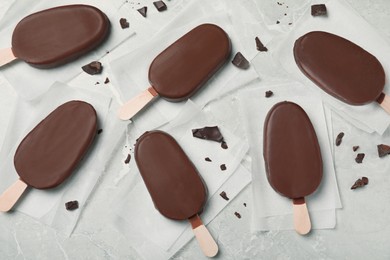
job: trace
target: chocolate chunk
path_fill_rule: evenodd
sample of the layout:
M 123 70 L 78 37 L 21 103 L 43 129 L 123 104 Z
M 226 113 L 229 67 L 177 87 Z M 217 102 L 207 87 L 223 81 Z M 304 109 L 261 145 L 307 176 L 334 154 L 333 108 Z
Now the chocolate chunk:
M 377 145 L 378 153 L 379 157 L 383 157 L 389 154 L 390 154 L 390 146 L 383 144 L 379 144 L 381 145 Z
M 280 21 L 277 21 L 276 24 L 280 24 Z
M 126 18 L 121 18 L 120 21 L 119 20 L 122 29 L 129 28 L 129 23 Z
M 288 25 L 292 25 L 294 23 L 291 22 L 289 23 L 288 24 Z
M 247 207 L 247 204 L 245 203 L 243 203 L 244 207 Z
M 224 141 L 222 141 L 221 146 L 223 149 L 228 149 L 228 146 L 226 142 Z
M 98 135 L 102 133 L 103 131 L 103 129 L 98 129 L 97 132 Z
M 110 82 L 109 78 L 107 76 L 104 82 L 104 84 L 106 84 Z
M 363 159 L 364 159 L 365 155 L 364 153 L 361 153 L 357 154 L 357 155 L 355 159 L 356 162 L 358 163 L 362 163 Z
M 343 134 L 345 133 L 341 132 L 337 135 L 336 140 L 336 146 L 339 146 L 341 144 L 343 136 L 345 135 Z
M 97 61 L 94 61 L 82 67 L 83 71 L 91 75 L 100 74 L 102 73 L 103 67 L 101 63 Z
M 354 189 L 362 187 L 368 184 L 368 182 L 369 182 L 367 177 L 363 177 L 360 179 L 359 177 L 358 181 L 357 179 L 351 188 L 352 189 Z
M 206 156 L 205 161 L 212 162 L 212 161 L 208 156 L 207 158 Z
M 100 82 L 96 82 L 95 85 L 101 84 L 100 83 Z
M 70 201 L 65 203 L 66 210 L 74 210 L 79 208 L 79 205 L 77 200 L 73 201 Z
M 162 1 L 157 1 L 153 2 L 154 5 L 159 12 L 167 10 L 167 8 L 166 4 Z
M 258 51 L 263 52 L 267 52 L 268 50 L 263 44 L 258 37 L 255 37 L 256 47 Z
M 358 150 L 359 148 L 359 146 L 353 146 L 353 148 L 352 148 L 354 152 Z
M 225 171 L 227 169 L 225 164 L 221 164 L 223 165 L 220 165 L 220 169 L 223 171 Z
M 272 96 L 273 96 L 273 92 L 269 90 L 270 91 L 266 91 L 265 93 L 265 97 L 268 98 Z
M 369 181 L 367 177 L 362 177 L 362 183 L 363 181 L 364 185 L 366 185 L 370 182 Z
M 220 194 L 221 197 L 227 201 L 230 199 L 228 198 L 227 195 L 225 191 L 222 191 Z
M 144 17 L 146 17 L 147 11 L 147 7 L 145 6 L 139 9 L 136 10 Z
M 213 126 L 211 127 L 207 127 L 196 129 L 192 129 L 193 138 L 194 137 L 207 140 L 209 140 L 219 142 L 223 142 L 224 139 L 220 131 L 219 130 L 218 126 Z
M 242 52 L 237 52 L 232 61 L 233 65 L 241 69 L 248 69 L 249 67 L 249 61 L 240 53 Z
M 318 4 L 316 5 L 312 5 L 311 8 L 311 15 L 314 16 L 323 16 L 327 15 L 327 10 L 325 4 Z
M 240 213 L 236 212 L 234 212 L 235 216 L 240 219 L 241 217 Z
M 129 164 L 129 163 L 131 159 L 131 155 L 129 153 L 128 155 L 124 162 L 125 164 Z

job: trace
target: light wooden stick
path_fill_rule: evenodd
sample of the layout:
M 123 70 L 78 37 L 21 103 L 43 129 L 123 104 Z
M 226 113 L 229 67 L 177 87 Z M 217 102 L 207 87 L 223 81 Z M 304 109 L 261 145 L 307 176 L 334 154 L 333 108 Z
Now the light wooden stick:
M 17 59 L 13 53 L 11 48 L 6 48 L 8 49 L 1 49 L 0 52 L 0 67 L 16 59 Z
M 6 212 L 10 210 L 16 203 L 23 193 L 27 187 L 28 186 L 26 183 L 19 179 L 13 184 L 5 191 L 0 196 L 0 211 L 2 212 Z
M 301 235 L 305 235 L 309 233 L 311 229 L 311 223 L 310 218 L 304 198 L 299 198 L 297 199 L 293 199 L 293 209 L 294 223 L 294 227 L 297 233 Z
M 200 219 L 199 215 L 192 216 L 189 220 L 192 226 L 193 231 L 201 249 L 204 254 L 208 257 L 213 257 L 217 255 L 218 251 L 218 246 L 211 235 L 208 230 L 203 224 L 202 220 Z
M 132 118 L 134 116 L 151 101 L 155 98 L 154 97 L 158 96 L 158 94 L 154 89 L 153 87 L 149 87 L 148 89 L 142 92 L 130 100 L 126 103 L 119 109 L 118 116 L 121 120 L 128 120 Z
M 387 95 L 383 93 L 382 93 L 380 97 L 377 101 L 384 110 L 389 114 L 390 114 L 390 97 Z

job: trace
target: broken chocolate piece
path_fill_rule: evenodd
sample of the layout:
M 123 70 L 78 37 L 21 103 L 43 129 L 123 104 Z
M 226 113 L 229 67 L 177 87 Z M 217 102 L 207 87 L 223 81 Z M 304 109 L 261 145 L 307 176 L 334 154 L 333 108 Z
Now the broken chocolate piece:
M 121 18 L 120 21 L 119 20 L 122 29 L 129 28 L 129 23 L 126 18 Z
M 235 216 L 240 219 L 241 217 L 240 213 L 236 212 L 234 212 Z
M 104 84 L 106 84 L 110 82 L 109 78 L 107 76 L 104 82 Z
M 102 133 L 103 131 L 103 129 L 98 129 L 97 132 L 98 135 Z
M 247 207 L 247 204 L 245 203 L 243 203 L 244 207 Z
M 128 155 L 124 162 L 125 164 L 129 164 L 131 157 L 131 156 L 129 153 Z
M 212 162 L 212 161 L 208 156 L 207 158 L 206 156 L 205 161 Z
M 318 4 L 316 5 L 312 5 L 311 8 L 311 15 L 314 16 L 323 16 L 327 15 L 327 10 L 325 4 Z
M 356 162 L 358 163 L 362 163 L 363 159 L 364 159 L 365 155 L 364 153 L 361 153 L 357 154 L 357 155 L 355 159 Z
M 228 149 L 228 146 L 226 142 L 224 141 L 222 141 L 221 146 L 223 149 Z
M 66 210 L 73 210 L 78 209 L 79 205 L 77 200 L 73 201 L 70 201 L 65 203 Z
M 227 195 L 225 191 L 222 191 L 220 194 L 221 197 L 227 201 L 230 199 L 228 198 Z
M 167 10 L 167 8 L 166 4 L 162 1 L 157 1 L 153 2 L 154 5 L 159 12 Z
M 237 52 L 232 61 L 233 65 L 241 69 L 248 69 L 249 67 L 249 61 L 240 53 L 242 52 Z
M 136 10 L 144 17 L 146 17 L 147 11 L 147 6 L 145 6 L 139 9 Z
M 83 71 L 91 75 L 100 74 L 102 71 L 103 67 L 101 63 L 97 61 L 94 61 L 82 67 Z
M 220 165 L 220 169 L 223 171 L 225 171 L 227 169 L 225 164 L 221 164 L 223 165 Z
M 276 24 L 280 24 L 280 21 L 277 21 Z
M 219 142 L 223 142 L 224 139 L 220 131 L 219 130 L 218 126 L 213 126 L 211 127 L 207 127 L 196 129 L 192 129 L 193 138 L 194 137 L 207 140 L 209 140 Z
M 383 144 L 379 144 L 381 145 L 377 145 L 378 153 L 379 157 L 383 157 L 389 154 L 390 154 L 390 146 Z
M 365 184 L 363 185 L 367 185 L 369 181 L 367 177 L 362 177 L 362 182 Z
M 339 146 L 341 144 L 343 136 L 345 135 L 343 134 L 345 133 L 341 132 L 337 135 L 336 140 L 336 146 Z
M 258 37 L 255 37 L 256 45 L 257 50 L 261 52 L 267 52 L 268 50 L 263 44 Z
M 361 187 L 362 187 L 368 184 L 368 178 L 366 177 L 362 177 L 360 180 L 360 178 L 357 180 L 355 182 L 351 188 L 351 189 L 355 189 Z
M 265 97 L 268 98 L 272 96 L 273 96 L 273 92 L 269 90 L 270 91 L 266 91 L 265 93 Z
M 358 150 L 359 148 L 359 146 L 353 146 L 353 148 L 352 148 L 354 152 Z

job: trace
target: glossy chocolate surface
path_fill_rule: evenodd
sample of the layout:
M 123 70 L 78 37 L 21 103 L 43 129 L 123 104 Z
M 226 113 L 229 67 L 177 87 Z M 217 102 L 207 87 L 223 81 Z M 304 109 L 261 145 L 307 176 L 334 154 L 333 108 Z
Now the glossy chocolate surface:
M 51 68 L 65 63 L 76 58 L 93 49 L 103 42 L 108 35 L 110 30 L 110 23 L 106 15 L 98 9 L 94 7 L 86 5 L 67 5 L 53 8 L 41 11 L 30 15 L 22 19 L 17 25 L 14 30 L 12 38 L 12 50 L 15 56 L 25 61 L 33 66 L 43 68 Z
M 168 218 L 176 220 L 184 220 L 202 212 L 203 207 L 207 198 L 207 190 L 196 168 L 173 137 L 162 131 L 151 131 L 144 134 L 140 137 L 135 146 L 135 159 L 139 170 L 156 208 L 163 215 Z
M 339 36 L 325 32 L 316 31 L 305 34 L 296 41 L 294 48 L 294 55 L 296 63 L 303 73 L 317 85 L 326 92 L 336 98 L 351 105 L 363 105 L 377 100 L 383 90 L 385 83 L 385 74 L 381 64 L 377 58 L 359 46 Z
M 45 189 L 57 186 L 70 176 L 87 151 L 92 143 L 97 131 L 97 117 L 95 109 L 89 104 L 81 101 L 70 101 L 58 107 L 37 125 L 22 141 L 16 151 L 14 158 L 14 162 L 15 168 L 21 179 L 30 186 L 40 189 Z
M 263 153 L 267 177 L 269 182 L 273 189 L 282 195 L 292 199 L 302 198 L 310 194 L 316 190 L 321 181 L 323 169 L 321 154 L 319 145 L 315 131 L 310 120 L 304 110 L 296 104 L 291 102 L 280 102 L 273 106 L 267 115 L 264 125 L 264 138 Z
M 211 24 L 202 24 L 189 32 L 172 44 L 155 58 L 149 68 L 149 82 L 158 93 L 162 97 L 170 101 L 177 102 L 181 101 L 190 97 L 212 77 L 222 66 L 227 60 L 231 52 L 231 44 L 228 35 L 218 26 Z

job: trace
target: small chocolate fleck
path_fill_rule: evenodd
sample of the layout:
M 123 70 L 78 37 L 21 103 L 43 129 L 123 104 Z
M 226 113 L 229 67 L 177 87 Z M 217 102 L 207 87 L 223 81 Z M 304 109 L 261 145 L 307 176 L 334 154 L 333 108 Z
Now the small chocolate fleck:
M 153 2 L 154 5 L 159 12 L 167 10 L 167 8 L 166 4 L 162 1 L 157 1 Z
M 367 185 L 369 182 L 368 178 L 366 177 L 362 177 L 362 181 L 364 185 Z
M 336 146 L 339 146 L 341 144 L 342 140 L 343 136 L 344 138 L 344 134 L 345 133 L 341 132 L 337 135 L 336 140 Z
M 106 84 L 110 82 L 109 78 L 107 76 L 104 82 L 104 84 Z
M 351 188 L 352 189 L 354 189 L 362 187 L 368 184 L 368 179 L 367 177 L 363 177 L 360 179 L 359 177 L 358 181 L 357 179 Z
M 232 61 L 232 64 L 241 69 L 248 69 L 250 64 L 249 65 L 249 61 L 243 56 L 241 52 L 237 52 Z
M 287 13 L 283 14 L 286 16 L 287 16 Z
M 312 5 L 311 8 L 311 15 L 314 16 L 323 16 L 327 15 L 327 10 L 325 4 L 318 4 L 316 5 Z
M 276 21 L 276 24 L 280 24 L 280 21 Z
M 270 91 L 266 91 L 265 93 L 265 97 L 268 98 L 272 96 L 273 96 L 273 92 L 269 90 Z
M 65 203 L 66 210 L 74 210 L 79 208 L 79 205 L 77 200 L 73 201 L 70 201 Z
M 377 145 L 378 153 L 379 157 L 383 157 L 389 154 L 390 154 L 390 146 L 383 144 L 379 144 L 381 145 Z
M 131 159 L 131 155 L 129 153 L 128 155 L 124 162 L 125 164 L 129 164 L 129 163 Z
M 222 141 L 221 146 L 223 149 L 228 149 L 228 146 L 226 142 L 224 141 Z
M 282 3 L 278 2 L 277 3 L 278 5 L 282 5 Z
M 126 18 L 121 18 L 120 21 L 119 20 L 122 29 L 129 28 L 129 23 Z
M 91 75 L 100 74 L 102 71 L 103 67 L 101 63 L 97 61 L 94 61 L 88 64 L 83 66 L 82 69 L 87 73 Z
M 100 83 L 100 82 L 96 82 L 95 85 L 101 84 Z
M 240 219 L 241 217 L 240 213 L 236 212 L 234 212 L 235 216 Z
M 97 132 L 98 135 L 102 133 L 103 131 L 103 129 L 98 129 Z
M 294 23 L 291 22 L 289 23 L 288 24 L 288 25 L 292 25 Z
M 213 162 L 212 161 L 208 156 L 207 158 L 206 156 L 205 161 L 209 162 Z
M 247 207 L 247 204 L 245 203 L 243 203 L 244 207 Z
M 257 50 L 261 52 L 267 52 L 268 50 L 263 44 L 258 37 L 255 37 L 256 47 Z
M 355 159 L 356 162 L 358 163 L 362 163 L 363 159 L 364 159 L 365 155 L 364 153 L 361 153 L 357 154 L 357 155 Z
M 146 17 L 147 11 L 147 6 L 145 6 L 139 9 L 136 10 L 144 17 Z
M 219 126 L 214 126 L 210 127 L 206 127 L 197 129 L 192 129 L 193 138 L 194 137 L 207 140 L 209 140 L 219 142 L 223 142 L 224 139 L 218 127 Z
M 228 198 L 227 195 L 225 191 L 222 191 L 220 194 L 221 197 L 227 201 L 230 199 Z
M 227 169 L 225 164 L 221 164 L 220 167 L 221 170 L 224 171 Z
M 352 148 L 355 153 L 359 148 L 359 146 L 353 146 Z

